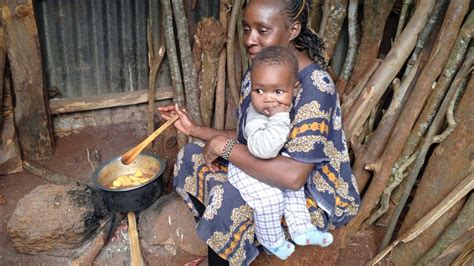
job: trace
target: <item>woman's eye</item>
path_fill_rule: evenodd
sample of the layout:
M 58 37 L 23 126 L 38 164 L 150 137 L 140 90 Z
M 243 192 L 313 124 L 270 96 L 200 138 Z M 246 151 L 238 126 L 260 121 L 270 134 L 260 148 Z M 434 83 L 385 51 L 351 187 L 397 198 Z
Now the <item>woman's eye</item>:
M 250 28 L 248 26 L 244 26 L 243 28 L 243 32 L 246 33 L 250 32 Z
M 264 34 L 268 32 L 268 29 L 266 28 L 259 28 L 258 31 L 260 34 Z

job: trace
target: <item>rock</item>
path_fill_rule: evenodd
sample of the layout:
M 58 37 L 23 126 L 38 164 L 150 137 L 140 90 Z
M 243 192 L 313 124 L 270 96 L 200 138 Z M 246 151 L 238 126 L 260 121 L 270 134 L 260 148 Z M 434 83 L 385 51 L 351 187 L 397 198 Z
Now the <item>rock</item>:
M 100 225 L 100 220 L 108 213 L 103 205 L 102 200 L 98 192 L 84 185 L 57 185 L 50 184 L 39 186 L 19 200 L 15 209 L 7 225 L 7 230 L 15 249 L 20 253 L 35 254 L 41 253 L 58 256 L 73 257 L 77 256 L 81 245 L 95 234 Z
M 154 246 L 160 246 L 161 253 L 167 253 L 173 257 L 178 256 L 182 250 L 192 255 L 203 256 L 207 256 L 207 245 L 196 235 L 196 223 L 192 214 L 188 207 L 182 199 L 175 191 L 162 197 L 153 205 L 141 213 L 139 221 L 139 235 L 141 240 L 142 246 L 147 247 L 151 254 L 157 247 Z

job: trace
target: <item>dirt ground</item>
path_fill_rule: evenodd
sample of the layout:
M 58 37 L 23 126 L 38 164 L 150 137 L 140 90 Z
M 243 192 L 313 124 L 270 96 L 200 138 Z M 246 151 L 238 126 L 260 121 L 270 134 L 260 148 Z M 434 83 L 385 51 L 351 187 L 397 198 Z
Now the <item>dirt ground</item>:
M 125 152 L 136 145 L 146 137 L 146 126 L 134 124 L 121 124 L 107 127 L 86 128 L 67 136 L 56 138 L 54 156 L 49 160 L 36 162 L 53 172 L 84 181 L 89 182 L 93 169 L 87 159 L 87 148 L 96 148 L 100 153 L 103 162 Z M 50 182 L 45 179 L 26 172 L 0 176 L 0 199 L 4 198 L 5 202 L 0 201 L 0 265 L 24 264 L 39 265 L 65 265 L 69 261 L 64 258 L 49 257 L 20 254 L 15 251 L 6 231 L 6 225 L 16 206 L 17 201 L 36 187 Z M 371 227 L 352 240 L 345 248 L 341 249 L 336 260 L 336 265 L 362 265 L 376 255 L 378 246 L 383 235 L 383 229 Z M 156 151 L 171 165 L 176 154 L 176 148 L 171 145 L 169 140 L 166 147 L 163 137 L 159 137 L 154 146 Z M 297 256 L 305 256 L 304 252 L 297 252 Z M 171 166 L 167 171 L 167 175 L 171 174 Z

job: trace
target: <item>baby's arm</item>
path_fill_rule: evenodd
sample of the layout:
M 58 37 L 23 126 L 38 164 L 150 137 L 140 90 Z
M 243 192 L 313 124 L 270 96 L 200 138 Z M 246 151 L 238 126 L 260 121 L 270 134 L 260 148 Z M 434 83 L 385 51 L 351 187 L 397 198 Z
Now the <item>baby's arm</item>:
M 276 157 L 279 153 L 279 152 L 286 142 L 290 129 L 290 118 L 288 112 L 279 112 L 270 117 L 265 116 L 256 112 L 253 107 L 251 107 L 248 116 L 244 134 L 247 140 L 247 145 L 250 152 L 255 156 L 262 159 L 267 159 Z

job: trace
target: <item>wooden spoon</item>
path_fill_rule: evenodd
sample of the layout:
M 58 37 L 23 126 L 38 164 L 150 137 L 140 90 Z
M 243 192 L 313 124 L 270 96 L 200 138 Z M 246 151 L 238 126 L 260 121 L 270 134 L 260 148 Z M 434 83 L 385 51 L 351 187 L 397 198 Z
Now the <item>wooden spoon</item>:
M 180 116 L 176 115 L 172 117 L 149 136 L 144 140 L 136 146 L 125 153 L 121 156 L 121 162 L 126 165 L 127 165 L 133 162 L 136 158 L 148 145 L 150 143 L 160 134 L 177 120 Z

